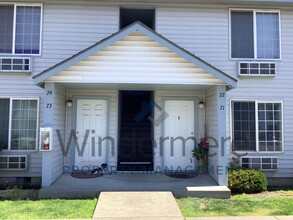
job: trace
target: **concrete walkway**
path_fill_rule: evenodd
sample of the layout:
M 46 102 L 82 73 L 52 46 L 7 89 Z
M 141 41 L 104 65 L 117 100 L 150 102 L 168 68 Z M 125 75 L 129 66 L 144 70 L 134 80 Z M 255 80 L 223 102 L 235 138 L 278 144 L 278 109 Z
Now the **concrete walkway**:
M 102 192 L 99 197 L 99 199 L 93 216 L 93 220 L 140 220 L 293 220 L 293 216 L 235 216 L 213 217 L 188 217 L 184 218 L 176 202 L 174 197 L 171 192 Z
M 120 219 L 122 220 L 126 219 L 141 220 L 184 220 L 180 210 L 171 192 L 102 192 L 100 195 L 94 214 L 93 219 L 98 220 L 116 220 Z

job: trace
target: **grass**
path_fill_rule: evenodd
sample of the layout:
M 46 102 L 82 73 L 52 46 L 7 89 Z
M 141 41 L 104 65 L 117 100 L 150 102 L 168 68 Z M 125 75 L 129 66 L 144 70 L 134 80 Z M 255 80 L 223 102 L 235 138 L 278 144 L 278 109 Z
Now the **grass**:
M 93 214 L 97 200 L 98 199 L 87 199 L 71 200 L 58 199 L 54 200 L 38 200 L 34 201 L 28 200 L 22 200 L 10 201 L 6 200 L 4 201 L 0 201 L 0 219 L 45 219 L 68 218 L 66 219 L 75 218 L 91 218 Z
M 201 217 L 224 216 L 264 216 L 287 215 L 293 215 L 293 196 L 263 196 L 265 197 L 249 195 L 242 194 L 244 195 L 236 195 L 229 199 L 221 199 L 199 198 L 191 198 L 193 197 L 177 199 L 177 202 L 182 212 L 185 217 Z M 293 191 L 288 194 L 293 195 Z
M 265 192 L 264 193 L 248 195 L 236 195 L 229 199 L 194 198 L 193 197 L 177 199 L 177 202 L 182 212 L 185 217 L 201 217 L 224 216 L 264 216 L 287 215 L 293 215 L 293 190 L 289 191 Z M 91 218 L 93 214 L 97 200 L 98 199 L 72 199 L 68 200 L 64 199 L 40 200 L 36 198 L 36 191 L 29 191 L 14 189 L 13 190 L 0 193 L 0 215 L 0 219 L 51 219 L 64 218 L 68 219 L 73 218 Z M 13 200 L 8 200 L 9 198 Z

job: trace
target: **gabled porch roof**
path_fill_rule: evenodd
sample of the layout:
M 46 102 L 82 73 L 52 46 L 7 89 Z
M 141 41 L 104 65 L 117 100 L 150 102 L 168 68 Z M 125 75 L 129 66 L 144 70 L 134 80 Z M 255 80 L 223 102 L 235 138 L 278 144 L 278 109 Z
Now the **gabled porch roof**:
M 166 48 L 175 53 L 180 57 L 193 64 L 197 67 L 208 73 L 214 77 L 220 80 L 224 83 L 231 88 L 235 88 L 237 85 L 237 80 L 220 70 L 198 57 L 184 49 L 162 36 L 156 32 L 150 29 L 140 22 L 136 22 L 131 25 L 106 38 L 101 41 L 82 51 L 48 69 L 33 77 L 34 83 L 40 85 L 45 81 L 52 77 L 76 64 L 85 59 L 101 51 L 107 47 L 128 36 L 135 32 L 139 32 Z

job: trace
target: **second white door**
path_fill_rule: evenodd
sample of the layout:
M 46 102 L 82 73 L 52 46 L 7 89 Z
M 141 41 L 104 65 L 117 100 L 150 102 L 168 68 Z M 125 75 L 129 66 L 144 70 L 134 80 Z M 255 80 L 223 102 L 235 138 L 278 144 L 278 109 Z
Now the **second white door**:
M 195 167 L 195 161 L 192 155 L 192 151 L 194 147 L 194 142 L 191 137 L 194 137 L 195 122 L 194 121 L 194 101 L 169 100 L 165 102 L 165 111 L 170 115 L 164 122 L 164 138 L 168 138 L 163 142 L 164 149 L 163 153 L 165 170 L 186 171 L 193 170 Z

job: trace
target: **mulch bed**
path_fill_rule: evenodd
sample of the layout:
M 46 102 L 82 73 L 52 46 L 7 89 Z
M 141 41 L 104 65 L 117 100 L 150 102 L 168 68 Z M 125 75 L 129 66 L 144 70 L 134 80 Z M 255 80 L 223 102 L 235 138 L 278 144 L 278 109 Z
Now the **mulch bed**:
M 75 178 L 84 179 L 96 178 L 102 176 L 102 174 L 100 173 L 93 174 L 86 172 L 74 172 L 70 174 L 72 175 L 71 176 Z
M 170 177 L 176 178 L 180 178 L 184 179 L 193 178 L 197 176 L 198 174 L 195 172 L 165 172 L 165 176 L 166 175 Z

